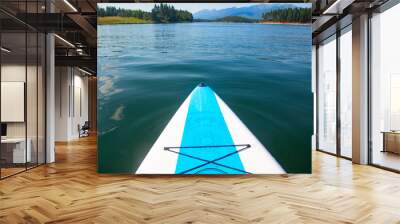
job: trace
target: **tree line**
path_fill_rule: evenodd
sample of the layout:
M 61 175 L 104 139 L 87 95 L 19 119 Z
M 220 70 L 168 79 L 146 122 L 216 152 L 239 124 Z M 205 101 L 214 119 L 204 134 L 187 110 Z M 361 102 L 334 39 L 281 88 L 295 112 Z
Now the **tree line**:
M 193 16 L 190 12 L 183 10 L 179 10 L 175 9 L 172 5 L 162 3 L 160 4 L 156 4 L 150 12 L 139 10 L 134 10 L 118 8 L 114 7 L 98 8 L 98 16 L 101 17 L 117 16 L 122 17 L 132 17 L 156 23 L 165 23 L 188 22 L 193 22 Z M 262 21 L 281 22 L 311 23 L 311 8 L 289 8 L 287 9 L 280 9 L 264 13 L 262 16 Z M 244 17 L 232 16 L 231 16 L 209 21 L 232 22 L 258 22 Z
M 276 10 L 269 12 L 263 14 L 262 17 L 264 21 L 279 22 L 289 22 L 306 23 L 310 23 L 312 14 L 310 8 L 289 8 L 287 9 L 282 9 Z
M 225 16 L 227 17 L 220 18 L 214 21 L 221 22 L 239 23 L 252 23 L 257 21 L 255 20 L 253 20 L 245 17 L 239 16 Z
M 103 17 L 112 16 L 129 17 L 133 17 L 142 19 L 147 20 L 151 20 L 151 13 L 140 10 L 132 10 L 119 8 L 113 7 L 107 7 L 105 8 L 98 8 L 98 16 Z
M 156 23 L 164 23 L 187 22 L 193 22 L 193 16 L 190 12 L 183 10 L 177 10 L 172 6 L 162 3 L 154 6 L 151 12 L 147 12 L 140 10 L 135 10 L 123 9 L 114 7 L 98 8 L 98 16 L 101 17 L 115 16 L 126 17 L 133 17 L 145 20 L 150 20 Z
M 161 3 L 160 5 L 155 5 L 151 12 L 152 18 L 154 22 L 159 23 L 164 23 L 185 22 L 192 22 L 193 20 L 193 16 L 190 12 L 183 10 L 177 10 L 172 6 L 167 5 L 169 4 L 165 4 Z

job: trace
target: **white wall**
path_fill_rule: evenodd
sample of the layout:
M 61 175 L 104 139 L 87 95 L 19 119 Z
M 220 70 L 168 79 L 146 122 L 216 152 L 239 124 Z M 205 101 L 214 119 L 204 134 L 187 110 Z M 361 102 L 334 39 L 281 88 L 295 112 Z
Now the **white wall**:
M 81 72 L 78 69 L 70 67 L 56 67 L 55 98 L 55 141 L 67 141 L 79 138 L 78 125 L 83 125 L 85 121 L 88 121 L 88 78 Z M 79 108 L 80 104 L 82 108 Z
M 67 141 L 68 139 L 69 126 L 68 123 L 69 112 L 68 110 L 69 106 L 68 99 L 69 101 L 68 90 L 70 82 L 69 68 L 65 67 L 56 67 L 55 70 L 55 114 L 54 112 L 55 118 L 55 141 Z
M 5 122 L 7 125 L 7 138 L 24 138 L 26 135 L 29 140 L 30 147 L 32 151 L 32 161 L 35 162 L 38 157 L 40 163 L 44 163 L 44 133 L 45 135 L 44 127 L 45 123 L 44 116 L 44 94 L 45 90 L 43 88 L 44 84 L 43 79 L 44 75 L 40 66 L 32 65 L 25 66 L 25 64 L 16 64 L 18 63 L 9 64 L 5 63 L 1 67 L 2 82 L 23 82 L 26 86 L 26 107 L 24 101 L 22 107 L 18 108 L 11 108 L 3 106 L 1 109 L 3 113 L 18 113 L 11 110 L 20 110 L 19 113 L 22 113 L 23 119 L 19 122 Z M 25 94 L 25 89 L 22 89 L 20 93 L 21 94 Z M 2 95 L 2 98 L 8 98 L 7 95 Z M 26 121 L 24 116 L 26 112 Z M 3 89 L 2 92 L 4 94 Z
M 74 88 L 73 96 L 74 102 L 74 106 L 72 109 L 72 117 L 71 124 L 72 126 L 71 135 L 75 137 L 75 138 L 79 136 L 77 125 L 78 127 L 78 124 L 83 125 L 85 121 L 88 121 L 88 80 L 87 76 L 82 76 L 83 73 L 78 72 L 78 75 L 76 75 L 76 69 L 75 71 L 74 80 L 73 84 Z
M 2 65 L 1 68 L 1 81 L 16 81 L 25 82 L 25 75 L 26 73 L 25 68 L 26 70 L 25 64 L 23 65 L 13 64 L 9 64 L 7 65 Z M 25 137 L 25 122 L 10 122 L 12 123 L 7 123 L 7 137 Z M 0 109 L 4 110 L 7 108 L 2 108 Z
M 26 67 L 24 63 L 23 65 L 17 64 L 5 64 L 1 66 L 1 81 L 6 82 L 11 81 L 15 81 L 27 83 L 25 79 L 26 73 L 26 68 L 29 75 L 36 72 L 36 67 L 32 66 Z M 25 122 L 7 122 L 7 133 L 8 137 L 25 137 Z M 36 100 L 36 94 L 36 89 L 29 88 L 27 93 L 28 99 L 27 98 L 28 104 Z M 32 122 L 33 120 L 36 125 L 36 114 L 27 113 L 28 122 Z M 29 80 L 29 85 L 36 85 L 36 81 Z M 28 129 L 32 127 L 36 129 L 33 124 L 29 124 Z M 27 105 L 36 107 L 36 101 L 35 101 L 34 105 Z M 6 110 L 8 108 L 2 108 L 2 110 Z M 29 138 L 29 132 L 28 135 Z M 27 111 L 30 112 L 32 111 Z

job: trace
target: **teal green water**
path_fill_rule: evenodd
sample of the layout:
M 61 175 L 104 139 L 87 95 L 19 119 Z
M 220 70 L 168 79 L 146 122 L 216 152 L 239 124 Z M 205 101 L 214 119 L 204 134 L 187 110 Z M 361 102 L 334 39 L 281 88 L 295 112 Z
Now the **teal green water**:
M 312 98 L 311 87 L 311 26 L 251 24 L 205 23 L 189 23 L 187 24 L 154 24 L 104 25 L 98 26 L 98 148 L 98 170 L 102 173 L 134 173 L 146 154 L 180 105 L 199 82 L 206 82 L 220 96 L 266 147 L 288 173 L 311 173 Z

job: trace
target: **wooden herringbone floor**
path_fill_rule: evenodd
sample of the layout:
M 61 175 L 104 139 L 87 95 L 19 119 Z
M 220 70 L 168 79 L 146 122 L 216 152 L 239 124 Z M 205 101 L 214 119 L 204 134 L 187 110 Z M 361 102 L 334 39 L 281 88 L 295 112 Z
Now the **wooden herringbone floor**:
M 265 176 L 241 176 L 213 177 L 208 176 L 176 177 L 171 176 L 143 177 L 128 175 L 100 175 L 96 173 L 96 140 L 92 137 L 80 141 L 57 145 L 57 163 L 40 167 L 7 179 L 0 181 L 0 223 L 165 223 L 375 223 L 400 223 L 400 175 L 368 166 L 351 165 L 351 162 L 318 152 L 313 153 L 313 175 Z

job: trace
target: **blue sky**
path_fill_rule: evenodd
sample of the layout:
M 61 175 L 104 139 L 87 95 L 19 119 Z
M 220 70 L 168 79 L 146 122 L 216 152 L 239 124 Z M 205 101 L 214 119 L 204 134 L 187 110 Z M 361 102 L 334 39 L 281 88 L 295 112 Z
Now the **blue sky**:
M 169 3 L 169 5 L 173 5 L 176 9 L 186 10 L 192 13 L 195 13 L 204 9 L 221 9 L 235 7 L 242 7 L 259 4 L 261 3 Z M 98 6 L 101 7 L 113 6 L 118 8 L 133 9 L 139 9 L 145 11 L 149 11 L 153 8 L 156 3 L 99 3 Z M 293 4 L 296 5 L 303 5 L 304 7 L 304 4 Z M 272 3 L 264 3 L 267 4 L 274 4 Z

